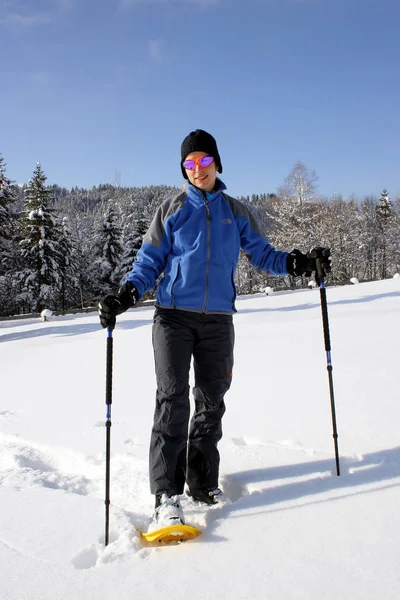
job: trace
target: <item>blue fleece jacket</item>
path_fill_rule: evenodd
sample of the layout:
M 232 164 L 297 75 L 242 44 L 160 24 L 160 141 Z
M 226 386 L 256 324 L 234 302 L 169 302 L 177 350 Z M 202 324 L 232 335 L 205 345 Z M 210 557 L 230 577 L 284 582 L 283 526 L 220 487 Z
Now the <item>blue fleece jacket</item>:
M 286 275 L 287 252 L 277 251 L 262 234 L 256 221 L 244 204 L 224 193 L 225 185 L 217 178 L 216 191 L 205 193 L 188 183 L 187 190 L 174 199 L 165 201 L 158 209 L 144 238 L 132 270 L 125 280 L 133 283 L 141 296 L 154 287 L 159 275 L 164 274 L 158 285 L 156 306 L 208 313 L 234 313 L 236 293 L 234 279 L 240 248 L 244 250 L 253 266 L 274 275 Z

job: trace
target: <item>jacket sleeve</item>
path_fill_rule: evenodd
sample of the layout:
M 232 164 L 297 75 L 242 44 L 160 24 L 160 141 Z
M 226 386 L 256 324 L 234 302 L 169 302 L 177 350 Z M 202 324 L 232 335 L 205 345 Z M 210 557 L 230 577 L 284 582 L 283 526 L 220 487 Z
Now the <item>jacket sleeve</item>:
M 158 208 L 149 228 L 144 237 L 142 245 L 138 253 L 131 272 L 127 276 L 123 282 L 131 281 L 137 289 L 141 298 L 148 291 L 154 288 L 157 280 L 165 268 L 168 255 L 170 253 L 172 242 L 172 227 L 176 217 L 176 204 L 170 201 L 166 201 Z
M 273 275 L 287 275 L 287 260 L 288 252 L 281 251 L 277 250 L 269 243 L 268 238 L 263 235 L 257 222 L 247 207 L 241 202 L 235 199 L 233 210 L 240 235 L 240 239 L 241 247 L 246 254 L 252 265 L 257 269 L 268 272 Z

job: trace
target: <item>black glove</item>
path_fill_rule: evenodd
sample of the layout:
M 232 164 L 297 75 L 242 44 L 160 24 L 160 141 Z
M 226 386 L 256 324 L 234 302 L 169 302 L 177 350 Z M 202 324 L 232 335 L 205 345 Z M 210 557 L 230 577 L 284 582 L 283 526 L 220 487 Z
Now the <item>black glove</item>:
M 116 322 L 116 317 L 135 305 L 139 299 L 139 294 L 132 282 L 128 281 L 118 290 L 116 295 L 111 294 L 104 297 L 98 304 L 98 309 L 100 321 L 103 328 L 107 328 L 114 329 Z
M 292 250 L 287 257 L 287 270 L 290 275 L 297 276 L 305 275 L 305 276 L 310 277 L 313 271 L 317 271 L 317 259 L 321 267 L 322 271 L 321 274 L 317 272 L 317 283 L 319 283 L 319 276 L 322 274 L 323 276 L 331 271 L 331 265 L 330 248 L 316 247 L 305 255 L 297 249 Z
M 307 277 L 311 276 L 312 271 L 315 270 L 316 266 L 315 259 L 313 259 L 307 255 L 303 254 L 299 249 L 293 249 L 289 254 L 287 258 L 287 270 L 289 274 L 293 276 L 297 276 L 306 275 Z

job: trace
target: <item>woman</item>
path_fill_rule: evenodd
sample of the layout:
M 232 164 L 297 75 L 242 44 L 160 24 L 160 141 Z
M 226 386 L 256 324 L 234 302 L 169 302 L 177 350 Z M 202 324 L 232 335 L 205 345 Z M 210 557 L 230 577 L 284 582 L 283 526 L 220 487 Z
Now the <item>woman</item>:
M 185 138 L 181 147 L 181 171 L 187 182 L 185 191 L 160 206 L 145 236 L 132 270 L 115 296 L 109 295 L 98 304 L 102 327 L 115 327 L 116 316 L 136 304 L 145 292 L 152 289 L 160 275 L 164 274 L 158 286 L 153 328 L 153 344 L 157 382 L 156 405 L 150 447 L 150 488 L 155 497 L 155 511 L 148 530 L 185 522 L 179 500 L 186 482 L 188 496 L 207 505 L 221 501 L 222 493 L 218 486 L 219 466 L 218 442 L 222 435 L 221 420 L 225 411 L 224 396 L 231 384 L 233 365 L 234 331 L 232 317 L 235 310 L 235 289 L 234 278 L 241 247 L 253 266 L 274 275 L 301 275 L 315 270 L 315 260 L 295 249 L 290 253 L 276 250 L 262 234 L 257 223 L 245 205 L 225 193 L 226 186 L 217 176 L 223 169 L 216 142 L 212 135 L 202 130 L 195 130 Z M 194 390 L 195 410 L 189 425 L 189 373 L 192 356 L 195 382 Z M 325 271 L 330 271 L 329 252 L 325 248 L 323 264 Z

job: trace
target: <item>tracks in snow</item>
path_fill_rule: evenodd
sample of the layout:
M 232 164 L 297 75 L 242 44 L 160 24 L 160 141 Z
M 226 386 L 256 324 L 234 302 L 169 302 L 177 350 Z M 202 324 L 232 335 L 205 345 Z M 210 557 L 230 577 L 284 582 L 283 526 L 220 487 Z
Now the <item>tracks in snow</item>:
M 300 443 L 288 440 L 278 442 L 240 437 L 224 441 L 223 457 L 232 463 L 243 465 L 244 469 L 222 475 L 220 483 L 227 500 L 223 505 L 204 507 L 183 495 L 182 504 L 187 522 L 202 529 L 205 534 L 192 543 L 201 543 L 218 539 L 217 532 L 220 521 L 232 515 L 249 517 L 254 511 L 270 512 L 295 508 L 301 504 L 322 501 L 321 494 L 329 492 L 324 501 L 364 490 L 358 486 L 389 485 L 391 479 L 400 479 L 400 452 L 398 448 L 352 458 L 341 458 L 342 478 L 335 478 L 333 457 L 302 447 Z M 42 445 L 0 432 L 0 485 L 22 490 L 37 486 L 51 490 L 61 490 L 67 493 L 93 497 L 99 500 L 99 509 L 104 500 L 104 455 L 90 457 L 68 449 Z M 104 548 L 102 535 L 95 543 L 79 551 L 71 560 L 74 568 L 85 569 L 135 555 L 144 559 L 154 550 L 143 546 L 135 529 L 145 529 L 152 509 L 152 498 L 148 490 L 147 462 L 136 460 L 133 454 L 121 454 L 112 457 L 111 508 L 110 546 Z M 13 419 L 16 411 L 4 410 L 0 412 L 0 419 Z M 22 552 L 6 542 L 2 542 L 11 550 Z M 99 519 L 99 531 L 104 523 Z

